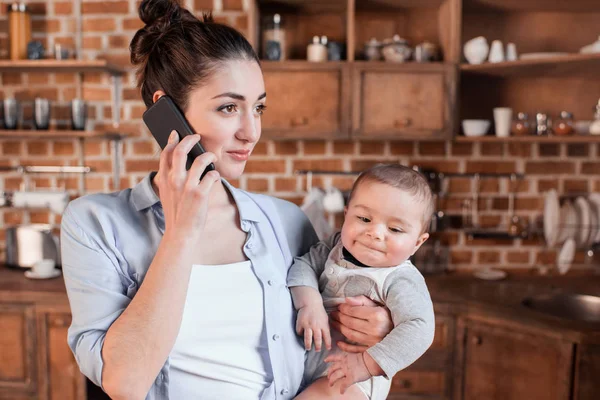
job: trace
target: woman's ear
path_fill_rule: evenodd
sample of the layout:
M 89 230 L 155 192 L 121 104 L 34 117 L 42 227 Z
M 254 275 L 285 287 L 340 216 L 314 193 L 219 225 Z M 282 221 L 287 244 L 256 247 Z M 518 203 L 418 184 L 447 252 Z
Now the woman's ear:
M 165 92 L 161 90 L 158 90 L 154 92 L 153 97 L 153 103 L 154 103 L 162 96 L 166 94 Z

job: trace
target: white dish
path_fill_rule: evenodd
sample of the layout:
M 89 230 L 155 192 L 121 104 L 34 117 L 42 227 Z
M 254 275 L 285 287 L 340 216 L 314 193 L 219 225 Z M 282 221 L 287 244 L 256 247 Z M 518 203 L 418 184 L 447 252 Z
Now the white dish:
M 504 271 L 490 268 L 484 268 L 483 270 L 479 270 L 474 273 L 474 277 L 484 280 L 499 280 L 504 279 L 507 275 L 508 274 Z
M 491 124 L 490 120 L 466 119 L 462 121 L 462 126 L 465 136 L 471 137 L 475 137 L 482 136 L 486 135 L 488 131 Z
M 553 189 L 545 193 L 544 210 L 543 220 L 544 226 L 544 235 L 547 245 L 551 247 L 557 243 L 560 219 L 559 197 L 555 189 Z
M 567 56 L 571 53 L 563 52 L 536 52 L 532 53 L 524 53 L 520 55 L 520 59 L 523 60 L 527 60 L 542 59 L 558 57 Z
M 35 272 L 31 270 L 25 271 L 24 275 L 28 278 L 33 279 L 48 279 L 55 278 L 61 275 L 61 270 L 57 269 L 54 269 L 50 271 L 50 273 L 42 275 Z
M 572 224 L 576 224 L 577 218 L 571 200 L 566 200 L 563 204 L 561 208 L 560 215 L 560 222 L 557 235 L 558 239 L 556 244 L 562 244 L 566 239 L 573 238 L 575 234 L 575 230 Z
M 595 237 L 592 239 L 592 243 L 600 243 L 600 193 L 593 193 L 588 196 L 589 203 L 595 206 L 598 213 L 597 217 L 597 221 L 595 222 L 597 230 Z
M 557 256 L 557 267 L 560 274 L 563 275 L 570 269 L 575 253 L 576 244 L 574 239 L 568 239 L 563 245 L 560 251 Z
M 575 209 L 578 216 L 577 230 L 577 234 L 575 237 L 575 239 L 577 246 L 582 247 L 586 244 L 589 238 L 590 234 L 590 206 L 585 197 L 580 196 L 576 200 L 574 204 Z
M 598 229 L 600 228 L 598 224 L 599 216 L 600 209 L 598 209 L 597 205 L 588 198 L 586 200 L 589 206 L 590 213 L 588 222 L 587 222 L 589 229 L 589 236 L 584 247 L 591 248 L 594 243 L 596 237 L 598 233 Z

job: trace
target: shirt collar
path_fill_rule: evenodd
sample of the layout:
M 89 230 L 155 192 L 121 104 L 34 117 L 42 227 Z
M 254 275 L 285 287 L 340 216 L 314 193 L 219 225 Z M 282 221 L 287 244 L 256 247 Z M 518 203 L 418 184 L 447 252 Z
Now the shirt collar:
M 260 221 L 262 213 L 259 207 L 250 197 L 247 192 L 233 186 L 222 177 L 221 180 L 225 187 L 231 194 L 236 204 L 242 221 L 246 220 L 256 222 Z M 157 172 L 151 172 L 141 181 L 133 187 L 132 192 L 131 199 L 137 211 L 141 211 L 160 203 L 160 200 L 152 186 L 152 180 Z

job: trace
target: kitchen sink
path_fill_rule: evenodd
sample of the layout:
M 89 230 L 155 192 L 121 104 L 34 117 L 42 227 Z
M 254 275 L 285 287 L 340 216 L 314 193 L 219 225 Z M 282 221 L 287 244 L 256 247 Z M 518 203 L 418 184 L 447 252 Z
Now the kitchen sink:
M 537 311 L 559 317 L 574 320 L 592 322 L 600 322 L 600 297 L 580 294 L 566 293 L 560 293 L 562 294 L 542 295 L 525 298 L 522 303 L 525 306 Z

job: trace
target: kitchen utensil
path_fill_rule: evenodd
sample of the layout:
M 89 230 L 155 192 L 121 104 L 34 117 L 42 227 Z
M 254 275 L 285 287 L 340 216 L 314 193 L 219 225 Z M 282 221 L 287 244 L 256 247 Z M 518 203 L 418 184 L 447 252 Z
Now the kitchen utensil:
M 494 269 L 490 267 L 486 267 L 482 269 L 475 271 L 474 276 L 477 278 L 484 280 L 499 280 L 503 279 L 508 275 L 505 271 Z
M 537 112 L 539 113 L 536 113 L 536 129 L 535 133 L 539 136 L 546 135 L 549 133 L 551 124 L 551 120 L 547 114 L 541 112 Z
M 557 268 L 560 274 L 563 275 L 570 269 L 572 261 L 573 261 L 576 247 L 575 240 L 569 239 L 562 245 L 561 249 L 557 255 Z
M 532 134 L 532 128 L 530 124 L 528 114 L 521 112 L 517 113 L 517 119 L 512 122 L 511 129 L 511 134 L 514 136 L 526 136 Z
M 73 99 L 71 102 L 71 122 L 73 130 L 85 130 L 87 118 L 87 105 L 83 99 Z
M 569 112 L 565 111 L 560 111 L 560 118 L 556 119 L 553 124 L 553 133 L 560 136 L 565 135 L 572 135 L 575 131 L 573 118 L 573 114 Z
M 420 62 L 431 62 L 438 61 L 439 57 L 439 51 L 438 47 L 434 44 L 429 42 L 424 42 L 415 46 L 414 57 L 415 61 Z
M 286 34 L 280 14 L 275 14 L 267 19 L 263 33 L 263 40 L 262 44 L 263 50 L 263 58 L 267 60 L 286 60 L 287 56 L 286 41 Z
M 20 114 L 20 105 L 18 101 L 14 98 L 7 98 L 3 100 L 3 107 L 4 129 L 16 129 L 18 125 L 18 122 Z
M 597 220 L 595 223 L 598 229 L 598 231 L 595 236 L 593 240 L 594 243 L 600 243 L 600 193 L 593 193 L 588 196 L 588 201 L 589 199 L 590 203 L 594 205 L 598 211 Z
M 382 56 L 381 49 L 381 43 L 374 38 L 371 38 L 370 41 L 366 42 L 363 49 L 364 55 L 366 60 L 372 61 L 376 61 L 381 60 Z
M 495 126 L 495 133 L 497 137 L 506 137 L 510 136 L 510 132 L 512 120 L 512 109 L 507 107 L 498 107 L 493 109 L 494 120 Z
M 331 40 L 327 42 L 327 59 L 330 61 L 341 61 L 344 55 L 344 44 L 339 42 L 333 41 L 332 42 Z
M 575 237 L 575 241 L 578 247 L 583 247 L 587 242 L 589 238 L 590 232 L 590 206 L 585 197 L 580 196 L 575 199 L 574 206 L 578 218 L 577 227 L 578 232 Z
M 485 37 L 479 36 L 468 41 L 464 44 L 463 49 L 463 53 L 467 61 L 471 64 L 481 64 L 487 58 L 489 49 L 489 45 Z
M 67 191 L 53 191 L 47 190 L 41 191 L 16 191 L 12 193 L 11 200 L 11 205 L 14 207 L 31 208 L 48 208 L 53 212 L 61 215 L 70 200 Z
M 491 63 L 497 63 L 505 61 L 504 51 L 503 44 L 500 40 L 494 40 L 491 45 L 488 60 Z
M 544 206 L 544 213 L 543 217 L 544 229 L 544 237 L 547 244 L 550 248 L 556 244 L 558 231 L 559 217 L 559 199 L 556 190 L 553 189 L 545 193 Z
M 597 41 L 585 46 L 580 49 L 580 53 L 586 54 L 599 53 L 600 53 L 600 36 L 599 36 Z
M 30 279 L 50 279 L 55 278 L 61 276 L 61 270 L 56 268 L 52 270 L 47 274 L 40 274 L 30 270 L 25 271 L 24 276 Z
M 40 98 L 36 98 L 34 101 L 34 124 L 37 129 L 41 130 L 45 130 L 49 128 L 50 118 L 50 102 L 48 99 Z
M 509 192 L 510 190 L 509 203 L 509 211 L 510 219 L 508 231 L 511 235 L 516 236 L 526 237 L 528 229 L 528 223 L 526 219 L 515 214 L 514 210 L 515 206 L 515 199 L 518 188 L 519 182 L 516 178 L 516 174 L 511 174 L 510 179 L 510 185 Z
M 518 58 L 516 46 L 514 43 L 508 43 L 506 47 L 506 61 L 516 61 Z
M 321 40 L 318 36 L 313 36 L 313 42 L 307 46 L 307 60 L 311 62 L 320 62 L 327 61 L 327 49 L 326 45 L 327 41 L 326 37 L 324 35 Z M 323 37 L 325 42 L 323 44 Z
M 600 208 L 598 208 L 596 203 L 592 202 L 589 198 L 585 199 L 589 206 L 589 221 L 587 222 L 589 229 L 589 236 L 586 243 L 585 242 L 584 246 L 590 249 L 593 245 L 596 237 L 600 228 L 598 221 L 600 217 Z
M 60 253 L 59 238 L 52 233 L 51 226 L 46 224 L 23 224 L 25 225 L 10 226 L 6 228 L 6 262 L 9 266 L 23 268 L 31 268 L 36 263 L 45 259 L 53 259 L 56 265 L 60 265 Z
M 466 119 L 462 121 L 462 125 L 463 131 L 465 136 L 473 137 L 482 136 L 486 135 L 488 131 L 491 124 L 492 123 L 488 120 L 470 119 Z
M 407 40 L 403 39 L 398 35 L 394 35 L 392 39 L 388 39 L 384 40 L 381 51 L 386 61 L 391 62 L 403 63 L 411 58 L 412 50 L 408 44 Z

